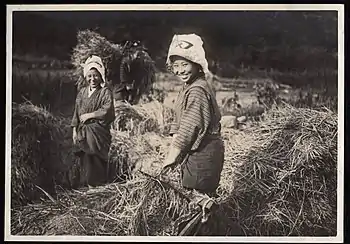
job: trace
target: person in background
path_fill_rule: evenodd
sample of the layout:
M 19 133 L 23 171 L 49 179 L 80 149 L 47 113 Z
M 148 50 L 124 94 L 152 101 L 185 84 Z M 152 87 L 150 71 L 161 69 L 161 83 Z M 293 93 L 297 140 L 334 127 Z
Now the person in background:
M 108 172 L 108 155 L 111 142 L 110 126 L 115 118 L 114 104 L 111 90 L 105 86 L 105 68 L 100 57 L 93 55 L 87 59 L 84 65 L 83 75 L 88 84 L 80 90 L 76 98 L 75 108 L 71 124 L 73 128 L 73 136 L 74 152 L 79 158 L 82 171 L 80 182 L 81 185 L 95 186 L 106 183 Z
M 137 48 L 139 48 L 141 44 L 139 41 L 126 41 L 123 48 L 123 56 L 121 60 L 120 67 L 120 83 L 116 88 L 114 92 L 114 97 L 116 101 L 126 101 L 133 104 L 135 89 L 135 75 L 131 71 L 132 67 L 131 67 L 133 62 L 137 57 L 138 52 Z
M 216 99 L 214 90 L 211 84 L 207 79 L 210 74 L 201 37 L 194 34 L 187 35 L 175 35 L 169 48 L 167 60 L 167 65 L 171 72 L 177 76 L 183 83 L 183 86 L 179 93 L 175 103 L 175 112 L 176 114 L 175 123 L 171 126 L 170 133 L 173 137 L 172 143 L 166 158 L 161 172 L 161 176 L 169 172 L 182 162 L 181 167 L 183 188 L 194 189 L 201 193 L 211 196 L 216 196 L 216 190 L 219 184 L 222 169 L 224 160 L 224 145 L 221 135 L 221 114 Z

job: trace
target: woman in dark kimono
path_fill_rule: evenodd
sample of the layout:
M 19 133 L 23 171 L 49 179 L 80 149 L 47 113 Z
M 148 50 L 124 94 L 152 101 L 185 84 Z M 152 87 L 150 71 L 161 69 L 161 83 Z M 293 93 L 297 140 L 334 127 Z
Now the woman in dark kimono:
M 183 83 L 183 87 L 179 93 L 175 103 L 176 123 L 172 125 L 170 134 L 173 135 L 173 141 L 168 154 L 161 174 L 165 173 L 172 169 L 177 165 L 182 162 L 182 183 L 185 188 L 196 190 L 214 197 L 219 183 L 224 160 L 224 144 L 220 134 L 221 128 L 220 120 L 221 116 L 212 85 L 206 79 L 210 74 L 203 47 L 203 43 L 200 37 L 194 34 L 189 35 L 175 35 L 169 49 L 167 64 L 170 69 Z
M 84 77 L 89 85 L 82 88 L 77 95 L 74 113 L 71 125 L 73 128 L 73 141 L 76 154 L 79 158 L 81 165 L 82 172 L 80 180 L 81 185 L 95 186 L 106 183 L 108 174 L 108 154 L 111 142 L 110 126 L 115 117 L 113 99 L 111 90 L 105 86 L 105 70 L 102 62 L 100 58 L 96 56 L 92 56 L 85 61 L 84 70 Z

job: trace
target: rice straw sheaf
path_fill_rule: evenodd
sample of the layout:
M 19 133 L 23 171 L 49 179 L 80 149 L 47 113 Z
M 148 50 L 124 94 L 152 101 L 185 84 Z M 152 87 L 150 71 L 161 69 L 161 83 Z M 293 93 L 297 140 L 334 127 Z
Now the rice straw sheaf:
M 166 134 L 168 131 L 168 125 L 173 121 L 174 117 L 174 112 L 172 109 L 157 101 L 153 101 L 151 102 L 142 104 L 134 105 L 130 105 L 129 103 L 119 102 L 115 102 L 115 111 L 116 117 L 114 123 L 114 128 L 118 130 L 129 131 L 131 135 L 138 135 L 143 134 L 147 132 L 156 132 L 162 134 Z
M 112 136 L 112 142 L 109 154 L 109 167 L 110 176 L 114 179 L 111 181 L 118 182 L 133 179 L 133 173 L 141 169 L 146 172 L 152 175 L 159 173 L 166 153 L 171 141 L 171 138 L 160 135 L 154 132 L 147 132 L 141 135 L 136 135 L 132 136 L 126 131 L 111 130 Z
M 134 179 L 122 184 L 111 184 L 90 189 L 83 189 L 71 191 L 62 191 L 54 201 L 44 201 L 40 204 L 24 206 L 16 209 L 12 209 L 12 217 L 11 230 L 12 234 L 23 235 L 138 235 L 154 235 L 167 233 L 171 234 L 172 230 L 171 219 L 181 215 L 188 210 L 188 204 L 184 199 L 177 195 L 175 191 L 170 188 L 166 188 L 153 179 L 138 174 Z M 164 227 L 170 228 L 165 231 Z
M 79 31 L 77 35 L 77 44 L 73 51 L 71 59 L 75 69 L 73 73 L 73 77 L 77 80 L 78 87 L 85 86 L 85 81 L 83 78 L 83 69 L 82 64 L 84 64 L 87 58 L 93 55 L 100 56 L 102 60 L 106 69 L 106 75 L 107 83 L 110 84 L 115 81 L 119 81 L 119 71 L 120 59 L 122 55 L 122 49 L 121 45 L 112 43 L 106 39 L 106 38 L 95 32 L 90 30 L 86 30 L 82 31 Z
M 241 166 L 243 162 L 240 158 L 247 153 L 251 147 L 256 146 L 260 143 L 256 140 L 256 134 L 246 130 L 236 130 L 225 128 L 223 128 L 222 132 L 222 136 L 224 141 L 225 149 L 225 161 L 221 175 L 220 184 L 218 190 L 218 194 L 223 198 L 227 198 L 225 197 L 235 190 L 237 180 L 235 176 L 237 174 L 236 172 Z
M 16 235 L 99 235 L 120 236 L 175 235 L 179 232 L 178 225 L 180 221 L 191 216 L 196 210 L 194 205 L 190 203 L 190 199 L 198 195 L 194 192 L 185 191 L 181 187 L 179 181 L 170 179 L 178 179 L 178 172 L 176 171 L 161 182 L 154 178 L 139 173 L 135 174 L 133 179 L 123 183 L 110 184 L 90 189 L 82 189 L 70 191 L 62 190 L 53 201 L 45 200 L 38 204 L 33 204 L 12 209 L 11 234 Z M 229 228 L 224 213 L 218 209 L 214 218 L 209 220 L 211 224 L 202 229 L 210 236 L 213 232 L 213 223 L 217 226 L 215 235 L 226 235 Z
M 111 146 L 109 152 L 109 157 L 108 172 L 109 182 L 118 182 L 128 180 L 131 176 L 132 169 L 135 167 L 135 160 L 133 157 L 132 149 L 135 147 L 133 141 L 128 134 L 129 133 L 124 133 L 120 131 L 111 130 L 112 139 Z
M 317 111 L 309 109 L 297 109 L 287 105 L 285 107 L 273 109 L 265 114 L 264 119 L 258 126 L 250 129 L 255 136 L 256 141 L 251 148 L 231 161 L 225 162 L 235 168 L 234 181 L 228 182 L 235 185 L 231 193 L 223 203 L 230 205 L 234 210 L 235 218 L 239 219 L 247 235 L 302 235 L 319 236 L 336 234 L 337 184 L 337 115 L 330 111 Z
M 43 196 L 43 192 L 36 187 L 38 186 L 48 192 L 52 192 L 54 188 L 55 178 L 58 172 L 64 170 L 65 166 L 62 156 L 63 143 L 64 134 L 62 128 L 62 121 L 51 114 L 43 108 L 38 107 L 29 103 L 22 104 L 13 104 L 12 111 L 12 142 L 11 155 L 12 159 L 11 164 L 11 193 L 12 205 L 18 205 L 30 202 Z
M 133 137 L 132 139 L 135 143 L 132 152 L 134 156 L 135 160 L 135 167 L 134 171 L 141 170 L 151 175 L 157 175 L 160 171 L 162 167 L 167 152 L 171 142 L 172 138 L 163 136 L 153 132 L 148 132 L 142 135 Z

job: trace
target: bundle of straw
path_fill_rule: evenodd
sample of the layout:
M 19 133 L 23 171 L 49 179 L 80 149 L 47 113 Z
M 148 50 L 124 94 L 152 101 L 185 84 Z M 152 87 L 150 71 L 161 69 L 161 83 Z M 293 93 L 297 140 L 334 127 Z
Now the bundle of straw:
M 243 151 L 225 163 L 235 167 L 235 174 L 229 184 L 236 185 L 224 202 L 236 210 L 232 214 L 239 219 L 248 235 L 332 235 L 336 235 L 337 183 L 337 115 L 330 111 L 318 111 L 307 109 L 297 109 L 287 105 L 285 107 L 273 109 L 264 115 L 265 119 L 256 127 L 251 129 L 250 133 L 255 135 L 255 141 L 249 150 Z
M 134 156 L 135 160 L 135 167 L 134 171 L 141 170 L 149 174 L 154 175 L 159 174 L 162 168 L 164 160 L 168 151 L 172 138 L 170 137 L 165 137 L 156 133 L 152 132 L 148 132 L 142 135 L 135 136 L 131 139 L 135 142 L 132 152 Z
M 75 69 L 73 73 L 73 76 L 77 81 L 78 88 L 86 85 L 83 76 L 83 70 L 82 63 L 83 65 L 89 56 L 94 55 L 100 56 L 102 60 L 106 69 L 106 79 L 108 84 L 111 85 L 112 83 L 119 82 L 119 71 L 120 61 L 122 54 L 122 49 L 121 45 L 109 42 L 106 38 L 93 31 L 87 30 L 79 31 L 77 35 L 77 46 L 73 49 L 73 53 L 71 59 Z
M 130 135 L 130 133 L 126 131 L 111 130 L 112 136 L 112 142 L 109 154 L 109 170 L 113 179 L 114 182 L 118 182 L 133 179 L 134 172 L 141 170 L 152 175 L 158 174 L 162 168 L 164 159 L 170 145 L 172 138 L 170 137 L 165 137 L 154 132 L 147 132 L 143 134 Z
M 170 180 L 178 178 L 178 172 L 175 172 L 161 182 L 155 178 L 137 172 L 133 179 L 125 183 L 111 184 L 90 189 L 83 189 L 72 191 L 61 191 L 55 199 L 46 200 L 39 204 L 24 206 L 12 209 L 11 234 L 16 235 L 86 235 L 133 236 L 146 235 L 150 236 L 161 235 L 177 235 L 179 231 L 179 225 L 183 219 L 189 219 L 196 210 L 195 205 L 191 203 L 191 199 L 200 196 L 195 192 L 190 192 L 182 189 L 178 181 Z M 229 219 L 225 217 L 224 208 L 219 208 L 202 228 L 199 233 L 203 235 L 225 235 L 234 233 L 236 228 Z
M 174 117 L 174 112 L 172 109 L 157 101 L 152 102 L 143 104 L 135 105 L 134 106 L 127 103 L 121 102 L 115 102 L 115 110 L 116 118 L 114 124 L 115 129 L 120 130 L 124 130 L 129 131 L 132 135 L 139 134 L 143 134 L 147 132 L 156 132 L 162 134 L 166 134 L 168 130 L 168 125 L 173 121 Z
M 109 182 L 118 182 L 128 180 L 130 179 L 132 170 L 135 166 L 135 159 L 131 156 L 134 156 L 132 152 L 135 145 L 132 140 L 127 133 L 123 133 L 119 131 L 111 130 L 112 140 L 110 149 L 109 153 L 109 157 L 108 172 Z
M 51 114 L 43 108 L 38 107 L 28 103 L 24 104 L 13 104 L 12 111 L 12 145 L 11 179 L 11 183 L 12 189 L 11 193 L 12 205 L 24 204 L 38 198 L 38 197 L 43 196 L 41 191 L 37 186 L 42 187 L 45 191 L 52 192 L 54 188 L 55 177 L 58 173 L 65 169 L 65 165 L 62 159 L 63 139 L 64 137 L 62 121 Z
M 121 184 L 111 184 L 91 189 L 83 189 L 72 191 L 63 191 L 52 201 L 44 201 L 40 204 L 24 206 L 12 210 L 11 232 L 15 235 L 117 235 L 150 235 L 169 234 L 173 231 L 172 220 L 184 213 L 188 212 L 188 203 L 173 190 L 169 188 L 166 188 L 156 181 L 141 175 L 139 175 L 131 181 Z

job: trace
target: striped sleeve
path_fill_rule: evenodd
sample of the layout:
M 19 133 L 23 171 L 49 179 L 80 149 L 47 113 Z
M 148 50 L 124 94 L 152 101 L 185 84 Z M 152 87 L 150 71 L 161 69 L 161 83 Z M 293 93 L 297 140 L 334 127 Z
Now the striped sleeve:
M 199 87 L 194 87 L 190 89 L 186 101 L 187 99 L 184 110 L 180 119 L 179 128 L 176 139 L 174 141 L 174 146 L 178 148 L 185 153 L 192 148 L 195 144 L 199 144 L 201 138 L 198 137 L 203 137 L 209 126 L 211 120 L 209 100 L 205 91 L 205 90 Z

